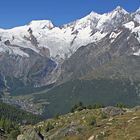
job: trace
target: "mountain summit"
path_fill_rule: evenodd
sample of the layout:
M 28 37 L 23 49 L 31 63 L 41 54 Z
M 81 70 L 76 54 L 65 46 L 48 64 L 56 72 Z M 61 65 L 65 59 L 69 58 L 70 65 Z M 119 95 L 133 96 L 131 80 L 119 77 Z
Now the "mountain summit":
M 129 106 L 140 105 L 140 46 L 140 14 L 139 10 L 133 13 L 129 13 L 120 7 L 118 7 L 110 12 L 102 14 L 92 12 L 88 15 L 82 18 L 62 26 L 55 26 L 51 21 L 47 20 L 33 21 L 26 25 L 7 30 L 0 29 L 0 96 L 4 96 L 3 101 L 7 103 L 13 104 L 35 114 L 45 114 L 45 117 L 51 117 L 57 114 L 67 113 L 73 105 L 81 101 L 87 105 L 95 103 L 103 104 L 106 106 L 114 105 L 118 103 L 123 103 L 129 105 Z M 5 94 L 11 96 L 8 99 Z M 18 95 L 18 97 L 12 97 L 12 95 Z
M 118 41 L 123 43 L 125 42 L 129 43 L 128 40 L 133 38 L 134 42 L 127 45 L 125 49 L 120 47 L 121 46 L 116 46 L 116 50 L 108 52 L 109 55 L 111 55 L 115 52 L 118 57 L 117 51 L 119 51 L 123 54 L 135 55 L 139 56 L 139 52 L 140 50 L 139 46 L 134 46 L 133 44 L 138 44 L 140 41 L 140 14 L 138 9 L 135 13 L 129 13 L 125 10 L 119 6 L 117 8 L 110 12 L 102 14 L 98 14 L 93 12 L 86 16 L 73 22 L 66 24 L 62 26 L 54 26 L 52 22 L 48 20 L 33 21 L 26 25 L 7 30 L 1 29 L 0 32 L 0 64 L 1 66 L 0 71 L 4 76 L 9 77 L 13 77 L 21 80 L 25 84 L 29 83 L 34 86 L 38 86 L 47 85 L 56 82 L 56 81 L 62 73 L 63 65 L 64 64 L 79 52 L 79 49 L 82 49 L 82 46 L 86 46 L 90 44 L 97 44 L 98 48 L 98 52 L 102 52 L 110 48 L 106 46 L 112 46 L 116 45 Z M 105 49 L 102 44 L 98 45 L 101 41 L 104 45 L 103 41 L 107 41 L 105 46 L 107 47 Z M 123 32 L 128 32 L 124 36 Z M 91 52 L 89 51 L 88 58 Z M 82 59 L 77 57 L 76 57 L 76 59 Z M 95 56 L 97 54 L 91 54 Z M 91 58 L 88 59 L 91 61 Z M 120 41 L 120 37 L 122 40 Z M 126 42 L 124 38 L 127 40 Z
M 1 52 L 6 52 L 4 51 L 13 52 L 12 54 L 18 55 L 22 55 L 21 53 L 17 54 L 17 50 L 16 52 L 12 47 L 3 46 L 6 44 L 4 42 L 8 40 L 12 44 L 16 45 L 21 46 L 24 48 L 29 48 L 33 50 L 34 51 L 39 52 L 38 49 L 42 47 L 48 48 L 50 52 L 50 55 L 54 58 L 58 56 L 64 59 L 66 55 L 70 56 L 73 53 L 80 47 L 83 45 L 86 45 L 91 42 L 95 42 L 100 40 L 101 39 L 109 32 L 114 29 L 131 20 L 132 14 L 130 14 L 122 8 L 119 6 L 111 12 L 103 14 L 98 14 L 94 12 L 91 12 L 90 14 L 83 18 L 73 22 L 65 25 L 61 27 L 54 26 L 52 22 L 48 20 L 31 21 L 28 25 L 22 26 L 7 30 L 2 29 L 0 30 L 1 42 Z M 32 34 L 34 37 L 34 41 L 30 42 L 30 36 L 29 29 L 32 30 Z M 24 52 L 20 49 L 20 52 Z M 57 47 L 53 46 L 57 45 Z

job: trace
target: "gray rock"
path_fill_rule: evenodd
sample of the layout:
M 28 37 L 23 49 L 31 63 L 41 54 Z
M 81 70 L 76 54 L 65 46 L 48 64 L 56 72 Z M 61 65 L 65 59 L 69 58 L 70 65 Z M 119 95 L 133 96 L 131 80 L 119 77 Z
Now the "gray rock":
M 59 78 L 58 83 L 61 83 L 78 78 L 80 78 L 92 72 L 93 71 L 98 69 L 102 67 L 107 64 L 110 64 L 112 61 L 117 60 L 116 65 L 115 63 L 116 68 L 114 68 L 114 70 L 116 70 L 111 76 L 115 74 L 116 76 L 119 71 L 120 66 L 123 66 L 120 59 L 124 59 L 128 57 L 130 57 L 129 62 L 124 61 L 126 67 L 128 64 L 128 70 L 122 68 L 120 73 L 122 77 L 124 74 L 127 75 L 127 79 L 129 77 L 130 63 L 133 64 L 133 60 L 133 59 L 137 59 L 135 60 L 134 61 L 138 61 L 138 62 L 134 62 L 134 66 L 137 68 L 137 72 L 140 71 L 139 65 L 140 61 L 140 59 L 138 60 L 137 57 L 131 57 L 134 51 L 138 51 L 139 49 L 139 43 L 134 34 L 132 34 L 129 30 L 122 27 L 115 32 L 121 32 L 113 42 L 111 41 L 110 34 L 103 38 L 100 42 L 94 43 L 88 44 L 90 45 L 83 46 L 76 51 L 69 59 L 65 60 L 63 64 L 62 65 L 62 72 Z M 131 67 L 131 69 L 132 73 L 131 73 L 130 77 L 134 77 L 136 78 L 138 74 L 135 76 L 133 76 L 133 71 L 135 71 L 135 68 Z M 92 73 L 93 77 L 95 78 L 96 74 Z M 111 77 L 110 76 L 109 73 L 107 78 Z M 112 68 L 111 72 L 112 72 L 113 68 Z M 100 76 L 100 75 L 101 74 L 97 75 Z M 139 78 L 140 80 L 140 75 Z
M 28 129 L 22 134 L 17 137 L 17 140 L 42 140 L 44 139 L 40 137 L 38 133 L 37 133 L 35 129 L 30 129 L 32 128 Z
M 107 106 L 109 107 L 102 108 L 102 112 L 110 116 L 122 115 L 124 112 L 122 109 L 115 107 L 111 106 Z
M 50 133 L 46 134 L 45 139 L 46 140 L 57 140 L 59 137 L 59 139 L 64 137 L 67 136 L 71 136 L 76 135 L 80 133 L 84 130 L 84 127 L 82 126 L 75 126 L 69 125 L 71 126 L 68 126 L 59 130 L 54 133 Z
M 4 77 L 8 77 L 12 79 L 16 78 L 23 82 L 26 85 L 32 85 L 38 87 L 36 86 L 41 86 L 53 83 L 55 81 L 55 77 L 54 79 L 53 74 L 56 68 L 57 64 L 46 55 L 42 55 L 42 56 L 39 54 L 30 49 L 24 49 L 22 48 L 23 51 L 29 55 L 29 57 L 25 57 L 10 55 L 7 53 L 1 55 L 0 60 L 0 72 Z M 49 56 L 49 53 L 48 54 Z
M 140 111 L 140 106 L 136 106 L 131 110 L 136 111 Z

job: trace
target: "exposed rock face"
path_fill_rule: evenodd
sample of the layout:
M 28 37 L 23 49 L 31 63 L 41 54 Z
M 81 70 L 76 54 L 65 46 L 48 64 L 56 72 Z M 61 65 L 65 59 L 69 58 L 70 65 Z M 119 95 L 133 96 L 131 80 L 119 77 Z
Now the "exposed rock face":
M 5 80 L 2 74 L 1 73 L 0 71 L 0 98 L 1 96 L 2 95 L 4 90 L 6 89 L 6 85 Z
M 41 48 L 40 49 L 40 54 L 42 55 L 50 58 L 50 52 L 48 48 L 43 47 Z
M 84 46 L 78 49 L 76 53 L 74 54 L 67 60 L 62 64 L 62 72 L 60 77 L 60 81 L 64 81 L 64 82 L 68 80 L 82 77 L 91 72 L 109 63 L 113 60 L 118 59 L 121 57 L 125 57 L 133 55 L 134 52 L 139 50 L 139 43 L 134 34 L 131 33 L 128 29 L 122 28 L 120 30 L 115 33 L 119 35 L 115 38 L 115 40 L 111 38 L 113 33 L 112 33 L 108 35 L 99 42 L 95 44 L 95 43 L 90 44 L 86 46 Z M 116 62 L 116 67 L 122 62 L 118 62 L 118 65 Z M 130 57 L 131 60 L 131 58 L 133 59 L 135 57 Z
M 108 116 L 112 116 L 121 115 L 125 112 L 121 109 L 116 107 L 108 106 L 110 107 L 106 107 L 102 109 L 102 112 L 108 115 Z
M 1 74 L 5 76 L 6 77 L 12 77 L 20 79 L 25 85 L 27 84 L 31 85 L 36 86 L 46 85 L 51 79 L 47 79 L 50 78 L 48 75 L 51 75 L 52 71 L 53 72 L 57 65 L 55 62 L 48 57 L 46 56 L 42 56 L 39 54 L 30 49 L 24 49 L 22 50 L 30 56 L 28 57 L 24 57 L 11 55 L 4 53 L 6 54 L 1 55 L 0 60 L 1 70 Z M 53 79 L 53 74 L 52 77 Z
M 77 135 L 84 131 L 84 127 L 82 126 L 70 126 L 72 125 L 68 126 L 57 131 L 53 134 L 51 133 L 45 134 L 44 139 L 45 140 L 51 139 L 52 140 L 56 140 L 61 138 L 64 137 L 70 136 Z
M 3 129 L 0 129 L 0 139 L 4 139 L 4 137 L 5 133 Z
M 140 111 L 140 106 L 135 106 L 133 109 L 133 111 Z
M 39 136 L 39 135 L 36 131 L 35 129 L 31 128 L 29 129 L 28 129 L 22 134 L 17 137 L 17 140 L 43 140 L 43 138 Z

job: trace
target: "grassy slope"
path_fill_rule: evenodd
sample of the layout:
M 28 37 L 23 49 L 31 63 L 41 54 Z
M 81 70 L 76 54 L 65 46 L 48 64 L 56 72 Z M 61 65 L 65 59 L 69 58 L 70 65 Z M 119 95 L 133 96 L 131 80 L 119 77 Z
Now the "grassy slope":
M 49 138 L 55 140 L 87 140 L 92 137 L 94 137 L 94 138 L 90 140 L 136 140 L 140 139 L 140 135 L 139 131 L 140 127 L 140 112 L 139 110 L 135 111 L 134 110 L 130 110 L 122 115 L 112 116 L 114 117 L 108 116 L 105 118 L 102 117 L 102 113 L 100 109 L 96 109 L 98 110 L 84 110 L 79 112 L 71 113 L 70 113 L 66 115 L 58 117 L 60 118 L 48 120 L 44 122 L 40 122 L 40 123 L 34 126 L 34 128 L 39 129 L 42 134 L 47 138 Z M 96 117 L 96 125 L 90 125 L 89 122 L 90 118 L 94 117 L 95 119 Z M 55 127 L 48 132 L 45 131 L 48 123 Z M 66 132 L 70 127 L 73 133 L 69 133 L 67 134 Z M 27 130 L 32 127 L 33 128 L 32 126 L 26 126 L 23 130 Z
M 80 101 L 81 101 L 85 104 L 91 104 L 100 103 L 106 105 L 113 105 L 117 103 L 121 102 L 127 105 L 131 106 L 135 105 L 140 104 L 140 101 L 137 95 L 137 91 L 136 87 L 137 87 L 139 82 L 136 82 L 132 84 L 130 81 L 110 80 L 106 80 L 100 79 L 102 80 L 80 80 L 70 81 L 54 88 L 51 90 L 45 93 L 39 94 L 35 94 L 34 97 L 34 102 L 36 102 L 44 98 L 47 102 L 51 103 L 47 106 L 45 116 L 46 114 L 48 118 L 57 114 L 61 114 L 69 112 L 72 106 Z

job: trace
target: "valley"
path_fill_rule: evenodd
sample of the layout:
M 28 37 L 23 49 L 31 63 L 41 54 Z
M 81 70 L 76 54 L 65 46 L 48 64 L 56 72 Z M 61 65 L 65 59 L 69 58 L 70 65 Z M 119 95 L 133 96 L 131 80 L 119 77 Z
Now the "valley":
M 140 122 L 139 116 L 140 114 L 140 31 L 140 8 L 133 12 L 128 12 L 118 5 L 114 10 L 103 14 L 93 12 L 82 18 L 58 27 L 49 20 L 34 20 L 25 25 L 9 29 L 0 29 L 0 116 L 0 139 L 5 140 L 81 140 L 138 140 L 140 136 L 138 131 Z M 135 131 L 132 130 L 134 126 Z

